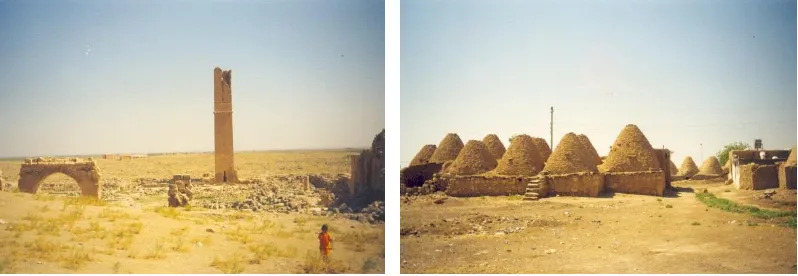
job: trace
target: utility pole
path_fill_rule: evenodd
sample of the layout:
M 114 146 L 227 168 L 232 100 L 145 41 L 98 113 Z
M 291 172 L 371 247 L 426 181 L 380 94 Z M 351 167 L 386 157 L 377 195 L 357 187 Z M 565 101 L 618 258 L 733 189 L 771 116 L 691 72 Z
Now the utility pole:
M 550 146 L 552 150 L 556 147 L 554 145 L 553 142 L 553 111 L 554 113 L 553 105 L 550 110 L 551 115 L 550 120 Z

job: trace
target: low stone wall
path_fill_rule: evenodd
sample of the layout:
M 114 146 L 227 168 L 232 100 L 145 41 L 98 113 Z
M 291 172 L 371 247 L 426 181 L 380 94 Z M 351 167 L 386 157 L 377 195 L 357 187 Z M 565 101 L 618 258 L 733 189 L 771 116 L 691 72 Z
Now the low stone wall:
M 441 163 L 428 163 L 424 164 L 406 167 L 400 171 L 400 183 L 406 185 L 406 187 L 418 187 L 423 185 L 427 181 L 432 179 L 435 174 L 441 172 L 443 164 Z
M 783 189 L 796 189 L 796 164 L 783 164 L 779 166 L 778 173 L 779 183 L 779 187 Z
M 779 188 L 778 171 L 778 165 L 767 165 L 747 164 L 739 166 L 740 176 L 739 185 L 739 189 L 750 190 L 757 190 L 773 188 Z
M 621 193 L 662 196 L 664 195 L 665 186 L 666 186 L 664 173 L 661 171 L 656 171 L 654 172 L 629 172 L 607 173 L 604 174 L 605 187 L 609 191 Z
M 719 178 L 726 176 L 723 174 L 714 175 L 696 174 L 689 179 L 694 180 L 703 180 Z
M 604 190 L 604 178 L 601 174 L 590 172 L 583 173 L 579 173 L 563 175 L 546 175 L 548 186 L 547 190 L 549 195 L 575 196 L 598 197 L 600 193 Z
M 496 176 L 473 175 L 469 176 L 452 176 L 440 179 L 447 182 L 445 193 L 450 196 L 461 197 L 484 196 L 496 196 L 519 195 L 524 194 L 531 177 L 509 176 Z

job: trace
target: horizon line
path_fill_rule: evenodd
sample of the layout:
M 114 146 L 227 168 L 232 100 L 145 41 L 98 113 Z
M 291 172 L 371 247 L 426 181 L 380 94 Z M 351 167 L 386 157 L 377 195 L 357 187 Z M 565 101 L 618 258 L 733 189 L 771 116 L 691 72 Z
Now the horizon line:
M 141 155 L 154 156 L 172 154 L 208 154 L 216 152 L 212 150 L 210 151 L 185 151 L 163 152 L 141 153 L 112 153 L 90 154 L 53 155 L 20 156 L 0 156 L 0 161 L 24 160 L 28 158 L 47 157 L 55 158 L 76 157 L 100 157 L 106 154 L 119 156 L 122 155 L 132 155 L 130 156 Z M 268 149 L 242 150 L 234 151 L 234 153 L 255 152 L 270 152 L 293 151 L 355 151 L 367 149 L 371 147 L 340 147 L 338 148 L 303 148 L 281 149 Z

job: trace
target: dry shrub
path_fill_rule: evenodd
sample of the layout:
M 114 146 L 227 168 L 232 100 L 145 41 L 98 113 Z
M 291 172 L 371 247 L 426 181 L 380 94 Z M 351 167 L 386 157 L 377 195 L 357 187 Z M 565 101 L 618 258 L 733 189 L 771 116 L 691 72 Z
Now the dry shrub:
M 497 164 L 495 159 L 488 150 L 483 142 L 476 140 L 470 140 L 463 149 L 449 168 L 447 172 L 458 175 L 472 175 L 484 173 L 496 168 Z
M 82 267 L 87 263 L 93 261 L 93 259 L 90 254 L 81 248 L 73 248 L 72 251 L 65 254 L 62 258 L 63 267 L 69 269 L 73 270 L 77 270 Z
M 181 211 L 176 208 L 166 207 L 162 206 L 155 209 L 155 212 L 165 217 L 174 219 L 178 220 L 180 219 L 182 215 Z
M 551 174 L 568 174 L 580 172 L 596 172 L 597 170 L 592 161 L 588 160 L 588 159 L 584 145 L 575 134 L 571 132 L 566 134 L 561 140 L 549 158 L 545 165 L 544 171 L 545 171 Z
M 255 258 L 254 260 L 259 263 L 261 260 L 265 260 L 271 257 L 281 257 L 290 258 L 295 257 L 297 253 L 297 248 L 293 247 L 283 250 L 271 244 L 254 244 L 249 246 L 249 250 L 253 253 Z
M 718 160 L 715 156 L 711 156 L 705 160 L 699 170 L 698 174 L 703 175 L 718 175 L 723 173 L 723 169 L 722 169 Z
M 410 163 L 409 166 L 421 165 L 429 163 L 430 160 L 437 148 L 437 146 L 432 144 L 428 144 L 428 145 L 423 146 L 421 150 L 417 153 Z
M 503 144 L 499 138 L 496 134 L 489 134 L 481 140 L 486 146 L 491 154 L 496 160 L 501 159 L 504 154 L 505 154 L 506 150 Z
M 247 265 L 247 261 L 244 255 L 237 252 L 226 258 L 215 257 L 212 262 L 210 266 L 218 269 L 226 274 L 239 274 L 243 272 Z
M 647 171 L 655 171 L 662 170 L 657 157 L 653 148 L 645 136 L 639 128 L 632 124 L 628 124 L 621 132 L 614 143 L 607 158 L 602 165 L 602 169 L 607 172 L 624 172 Z
M 455 133 L 448 133 L 443 139 L 429 160 L 430 163 L 444 163 L 447 161 L 451 161 L 456 159 L 460 152 L 464 147 L 464 145 L 460 137 Z
M 698 173 L 699 170 L 692 158 L 690 156 L 686 156 L 679 169 L 678 175 L 680 176 L 691 177 Z
M 518 175 L 531 176 L 535 175 L 543 169 L 544 165 L 544 161 L 541 157 L 541 153 L 535 142 L 535 138 L 523 134 L 514 137 L 508 149 L 501 159 L 499 160 L 496 168 L 493 172 L 500 175 Z
M 303 273 L 310 274 L 338 274 L 347 273 L 352 269 L 339 260 L 330 257 L 326 262 L 322 259 L 319 251 L 315 251 L 309 250 L 306 254 L 303 264 L 301 266 Z

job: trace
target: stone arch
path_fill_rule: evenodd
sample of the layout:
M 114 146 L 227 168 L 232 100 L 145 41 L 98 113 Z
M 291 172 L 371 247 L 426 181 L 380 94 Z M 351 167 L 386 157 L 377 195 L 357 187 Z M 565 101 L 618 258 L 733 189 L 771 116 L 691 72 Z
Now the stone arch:
M 101 186 L 99 185 L 100 175 L 95 162 L 91 159 L 86 161 L 75 158 L 67 159 L 51 159 L 37 158 L 32 160 L 28 159 L 21 165 L 18 186 L 20 191 L 34 194 L 38 191 L 40 183 L 49 176 L 58 173 L 63 174 L 75 180 L 80 188 L 82 196 L 89 196 L 99 198 L 101 197 Z

